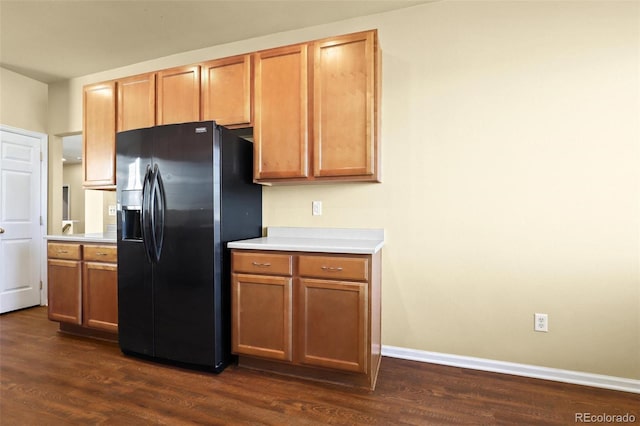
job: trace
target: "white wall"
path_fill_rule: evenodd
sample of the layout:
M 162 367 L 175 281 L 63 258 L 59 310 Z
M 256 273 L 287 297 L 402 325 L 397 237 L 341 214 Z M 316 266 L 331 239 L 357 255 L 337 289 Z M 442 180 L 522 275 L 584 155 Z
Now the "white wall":
M 190 52 L 72 80 L 50 88 L 51 126 L 57 133 L 81 130 L 81 88 L 83 84 L 328 36 L 378 27 L 383 53 L 382 141 L 383 183 L 279 187 L 264 188 L 264 225 L 359 227 L 383 227 L 388 238 L 383 253 L 383 344 L 640 379 L 640 221 L 639 126 L 639 2 L 510 2 L 440 1 L 402 10 Z M 533 312 L 549 313 L 549 333 L 533 333 Z M 324 201 L 323 216 L 311 217 L 311 200 Z
M 6 125 L 22 129 L 43 133 L 47 133 L 47 113 L 48 91 L 47 85 L 41 82 L 26 77 L 4 68 L 0 68 L 0 123 Z

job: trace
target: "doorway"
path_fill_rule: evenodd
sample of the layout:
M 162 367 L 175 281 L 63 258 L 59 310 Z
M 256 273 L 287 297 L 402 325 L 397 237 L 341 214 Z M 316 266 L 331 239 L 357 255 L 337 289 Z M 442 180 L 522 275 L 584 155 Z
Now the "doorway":
M 66 135 L 61 138 L 62 146 L 62 188 L 60 193 L 61 199 L 62 215 L 61 230 L 52 234 L 83 234 L 85 231 L 85 191 L 83 187 L 82 154 L 82 134 Z

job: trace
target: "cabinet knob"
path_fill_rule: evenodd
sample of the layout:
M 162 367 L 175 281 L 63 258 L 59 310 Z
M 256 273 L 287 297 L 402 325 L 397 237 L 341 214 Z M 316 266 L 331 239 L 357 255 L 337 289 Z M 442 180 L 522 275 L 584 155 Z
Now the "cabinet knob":
M 1 227 L 0 228 L 0 234 L 4 234 L 5 233 L 5 229 Z
M 271 263 L 262 263 L 253 261 L 252 264 L 257 267 L 270 267 L 271 265 Z
M 325 271 L 332 272 L 338 272 L 343 271 L 343 269 L 342 267 L 338 267 L 322 266 L 321 269 Z

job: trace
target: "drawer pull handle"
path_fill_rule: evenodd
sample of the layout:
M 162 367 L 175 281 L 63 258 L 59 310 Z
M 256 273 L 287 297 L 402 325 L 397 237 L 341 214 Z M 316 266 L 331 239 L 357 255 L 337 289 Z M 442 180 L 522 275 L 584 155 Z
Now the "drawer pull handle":
M 343 268 L 341 267 L 336 267 L 322 266 L 321 269 L 328 272 L 338 272 L 343 271 Z
M 62 254 L 67 254 L 68 252 L 68 250 L 57 250 L 57 253 Z
M 96 252 L 96 255 L 99 256 L 107 256 L 108 254 L 109 253 L 100 252 Z
M 252 264 L 257 267 L 270 267 L 271 265 L 271 263 L 262 263 L 253 261 Z

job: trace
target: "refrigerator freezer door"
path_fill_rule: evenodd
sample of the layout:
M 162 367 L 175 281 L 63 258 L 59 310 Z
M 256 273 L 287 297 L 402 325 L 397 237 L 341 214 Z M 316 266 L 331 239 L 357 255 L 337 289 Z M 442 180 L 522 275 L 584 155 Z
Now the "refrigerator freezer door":
M 117 234 L 119 343 L 124 352 L 154 356 L 153 341 L 152 268 L 148 261 L 143 239 L 142 224 L 143 185 L 148 167 L 151 163 L 151 148 L 152 132 L 150 128 L 118 133 L 116 146 L 117 156 L 116 160 L 117 180 Z

